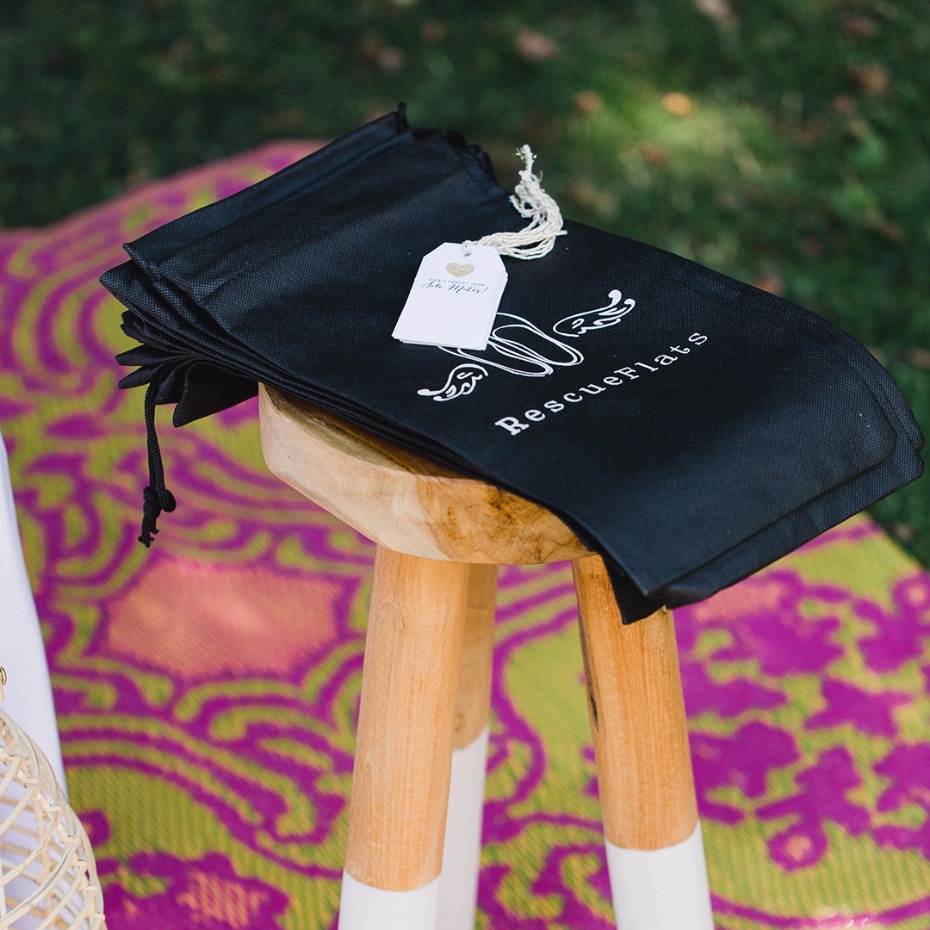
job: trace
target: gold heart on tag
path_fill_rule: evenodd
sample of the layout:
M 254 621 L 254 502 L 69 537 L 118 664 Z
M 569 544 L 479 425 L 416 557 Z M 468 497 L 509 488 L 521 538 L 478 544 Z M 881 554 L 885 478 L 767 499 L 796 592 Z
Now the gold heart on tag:
M 458 277 L 466 276 L 474 271 L 474 265 L 470 264 L 461 264 L 454 262 L 447 264 L 446 269 L 451 275 Z

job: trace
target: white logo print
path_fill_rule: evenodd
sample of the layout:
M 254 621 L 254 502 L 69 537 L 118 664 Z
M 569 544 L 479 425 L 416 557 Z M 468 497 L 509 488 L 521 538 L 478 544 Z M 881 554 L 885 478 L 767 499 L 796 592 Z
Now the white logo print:
M 553 331 L 558 334 L 575 338 L 586 332 L 615 325 L 621 317 L 630 312 L 635 306 L 635 300 L 627 298 L 620 307 L 620 302 L 623 298 L 620 290 L 611 290 L 609 293 L 610 303 L 604 307 L 567 316 L 553 325 Z
M 460 364 L 451 371 L 444 386 L 438 390 L 420 389 L 417 394 L 433 397 L 435 401 L 445 401 L 469 394 L 473 391 L 478 381 L 482 380 L 488 373 L 486 369 L 479 364 Z
M 445 384 L 439 389 L 420 388 L 418 394 L 440 402 L 471 394 L 479 381 L 489 376 L 489 367 L 524 377 L 543 377 L 552 373 L 556 368 L 576 366 L 584 361 L 584 355 L 573 347 L 545 332 L 525 318 L 510 313 L 499 313 L 497 319 L 504 321 L 493 328 L 486 350 L 480 355 L 462 349 L 441 347 L 444 352 L 467 359 L 470 362 L 458 365 L 450 372 Z M 557 322 L 552 329 L 556 335 L 573 339 L 587 332 L 612 326 L 635 307 L 635 301 L 630 298 L 623 300 L 620 290 L 611 290 L 608 295 L 610 303 L 605 306 L 567 316 Z M 503 360 L 486 357 L 491 350 Z

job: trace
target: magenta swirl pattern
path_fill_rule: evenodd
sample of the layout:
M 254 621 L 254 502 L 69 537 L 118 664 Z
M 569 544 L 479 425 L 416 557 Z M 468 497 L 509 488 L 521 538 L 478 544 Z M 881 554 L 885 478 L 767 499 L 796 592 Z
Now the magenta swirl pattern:
M 159 415 L 169 482 L 180 502 L 149 552 L 135 542 L 146 460 L 141 395 L 116 391 L 115 353 L 125 348 L 116 304 L 95 280 L 121 257 L 119 243 L 280 168 L 308 150 L 297 143 L 276 145 L 146 186 L 50 228 L 0 232 L 0 425 L 6 438 L 26 556 L 47 641 L 71 793 L 96 848 L 112 930 L 197 927 L 207 930 L 328 930 L 335 927 L 371 562 L 372 545 L 296 495 L 265 471 L 259 448 L 254 402 L 176 431 Z M 677 615 L 677 623 L 698 790 L 719 930 L 886 927 L 898 930 L 930 929 L 930 576 L 907 558 L 866 518 L 856 518 L 749 580 Z M 502 569 L 479 925 L 484 930 L 607 930 L 612 924 L 571 584 L 567 567 Z

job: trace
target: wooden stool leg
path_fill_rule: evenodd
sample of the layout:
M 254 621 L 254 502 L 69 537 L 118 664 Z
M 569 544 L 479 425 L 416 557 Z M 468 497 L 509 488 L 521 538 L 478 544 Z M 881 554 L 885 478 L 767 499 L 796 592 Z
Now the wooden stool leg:
M 462 563 L 428 560 L 378 548 L 366 644 L 339 930 L 435 930 L 443 839 L 449 785 L 457 686 L 466 606 L 468 566 Z
M 602 559 L 596 555 L 574 561 L 573 568 L 579 607 L 591 726 L 594 740 L 608 861 L 617 926 L 622 930 L 714 930 L 693 779 L 672 614 L 666 610 L 624 627 Z
M 452 767 L 441 876 L 438 930 L 474 930 L 481 849 L 481 833 L 486 772 L 495 608 L 497 585 L 497 565 L 469 565 L 468 596 L 453 741 Z

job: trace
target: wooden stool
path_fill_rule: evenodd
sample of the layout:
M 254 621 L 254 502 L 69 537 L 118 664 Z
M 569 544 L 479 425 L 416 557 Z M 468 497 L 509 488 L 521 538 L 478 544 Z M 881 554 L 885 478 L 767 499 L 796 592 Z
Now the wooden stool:
M 668 610 L 623 627 L 604 564 L 552 513 L 513 494 L 458 474 L 363 432 L 299 400 L 262 385 L 260 392 L 261 435 L 265 461 L 274 474 L 378 544 L 366 644 L 339 930 L 470 930 L 474 927 L 487 742 L 497 565 L 572 560 L 614 908 L 620 930 L 713 930 L 672 617 Z

